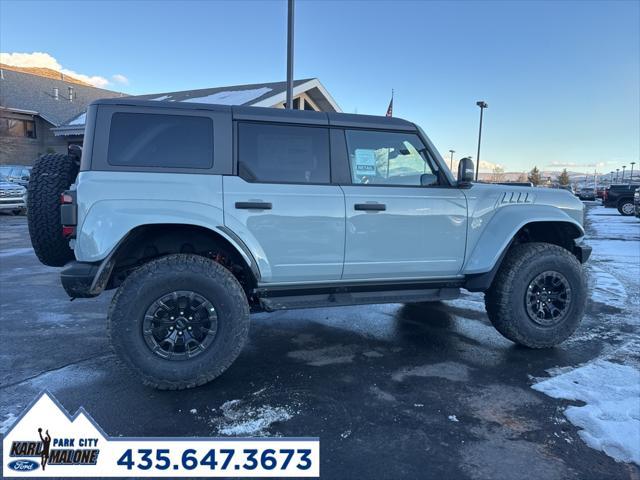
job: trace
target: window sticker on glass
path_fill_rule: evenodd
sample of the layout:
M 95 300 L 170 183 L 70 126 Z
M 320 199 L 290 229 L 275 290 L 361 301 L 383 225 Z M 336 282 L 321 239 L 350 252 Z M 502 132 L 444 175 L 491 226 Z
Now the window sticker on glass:
M 375 173 L 376 161 L 375 154 L 375 150 L 365 149 L 355 149 L 355 159 L 356 175 L 370 175 Z

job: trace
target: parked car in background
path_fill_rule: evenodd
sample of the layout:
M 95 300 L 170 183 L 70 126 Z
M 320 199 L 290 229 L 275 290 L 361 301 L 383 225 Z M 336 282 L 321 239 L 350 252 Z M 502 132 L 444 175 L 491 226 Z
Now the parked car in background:
M 28 166 L 18 165 L 2 165 L 0 168 L 0 174 L 6 177 L 9 181 L 26 187 L 29 181 L 32 167 Z
M 640 187 L 636 189 L 634 195 L 634 208 L 635 216 L 639 218 L 640 218 Z
M 596 198 L 596 192 L 594 188 L 592 187 L 584 187 L 578 191 L 577 195 L 580 199 L 581 200 L 595 200 Z
M 606 189 L 604 198 L 603 199 L 603 205 L 607 208 L 617 208 L 622 215 L 629 216 L 634 215 L 634 193 L 638 186 L 639 185 L 623 184 L 613 184 Z
M 603 200 L 606 188 L 606 187 L 597 187 L 596 190 L 596 197 Z
M 26 212 L 26 203 L 27 191 L 25 187 L 12 182 L 6 177 L 4 175 L 0 175 L 0 211 L 9 211 L 15 214 L 20 214 Z

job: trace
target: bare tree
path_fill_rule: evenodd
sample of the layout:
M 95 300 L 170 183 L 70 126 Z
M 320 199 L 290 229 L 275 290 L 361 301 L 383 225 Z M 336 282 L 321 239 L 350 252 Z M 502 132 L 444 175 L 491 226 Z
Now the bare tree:
M 493 168 L 491 176 L 491 181 L 492 183 L 496 183 L 503 182 L 505 177 L 504 170 L 501 166 L 497 165 Z

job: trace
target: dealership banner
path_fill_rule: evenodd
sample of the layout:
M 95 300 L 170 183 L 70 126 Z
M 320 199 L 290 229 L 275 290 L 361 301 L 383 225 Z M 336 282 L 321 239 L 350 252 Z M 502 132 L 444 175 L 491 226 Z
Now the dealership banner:
M 108 437 L 82 407 L 71 417 L 52 395 L 45 392 L 22 414 L 3 439 L 3 477 L 319 477 L 319 438 L 259 438 L 149 437 Z

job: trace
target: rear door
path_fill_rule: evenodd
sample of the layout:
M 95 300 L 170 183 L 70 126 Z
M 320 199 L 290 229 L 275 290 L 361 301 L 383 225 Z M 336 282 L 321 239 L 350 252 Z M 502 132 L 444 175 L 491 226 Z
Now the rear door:
M 345 133 L 351 177 L 350 185 L 344 185 L 347 224 L 346 232 L 345 261 L 343 279 L 374 278 L 386 279 L 409 278 L 431 278 L 455 276 L 461 269 L 465 251 L 467 220 L 466 198 L 459 189 L 442 185 L 425 145 L 415 133 L 346 129 Z
M 344 195 L 340 187 L 330 183 L 329 130 L 327 126 L 307 126 L 260 122 L 241 121 L 237 123 L 237 176 L 224 176 L 224 199 L 225 225 L 236 233 L 251 250 L 259 265 L 262 283 L 329 281 L 340 279 L 343 265 L 345 236 L 345 214 Z

